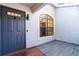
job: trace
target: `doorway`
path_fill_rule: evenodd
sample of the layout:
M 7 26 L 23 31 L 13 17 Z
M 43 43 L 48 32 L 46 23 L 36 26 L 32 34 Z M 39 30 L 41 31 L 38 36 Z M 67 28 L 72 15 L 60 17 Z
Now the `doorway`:
M 26 44 L 25 33 L 25 12 L 23 11 L 18 10 L 11 8 L 3 6 L 1 6 L 1 54 L 3 55 L 9 53 L 9 52 L 13 52 L 13 51 L 26 48 Z

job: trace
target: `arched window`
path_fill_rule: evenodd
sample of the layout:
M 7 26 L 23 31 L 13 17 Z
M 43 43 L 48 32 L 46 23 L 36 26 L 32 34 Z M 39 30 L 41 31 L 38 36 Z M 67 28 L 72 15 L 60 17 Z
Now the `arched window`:
M 52 17 L 47 14 L 44 14 L 40 16 L 40 37 L 47 36 L 54 35 L 54 21 Z

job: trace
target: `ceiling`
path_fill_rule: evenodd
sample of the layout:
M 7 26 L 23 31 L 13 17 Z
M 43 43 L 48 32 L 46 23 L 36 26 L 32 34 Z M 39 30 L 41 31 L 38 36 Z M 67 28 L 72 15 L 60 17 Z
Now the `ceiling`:
M 37 5 L 41 6 L 40 5 L 44 3 L 21 3 L 21 4 L 32 8 L 33 7 Z
M 56 7 L 63 7 L 74 6 L 79 6 L 79 3 L 51 3 Z
M 31 8 L 32 12 L 36 12 L 34 11 L 41 9 L 44 5 L 45 7 L 46 3 L 19 3 L 23 5 Z
M 56 7 L 63 7 L 74 6 L 78 6 L 79 4 L 79 3 L 50 3 Z M 32 8 L 36 6 L 38 6 L 38 7 L 43 4 L 46 4 L 44 3 L 21 3 L 21 4 L 29 7 Z
M 26 6 L 31 7 L 35 6 L 36 3 L 21 3 L 21 4 Z

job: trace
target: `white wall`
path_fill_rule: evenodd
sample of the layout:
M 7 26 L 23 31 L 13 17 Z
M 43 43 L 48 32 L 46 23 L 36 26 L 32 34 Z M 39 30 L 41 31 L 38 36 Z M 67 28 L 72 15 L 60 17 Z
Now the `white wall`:
M 53 36 L 41 37 L 40 36 L 40 31 L 39 20 L 39 16 L 42 14 L 47 14 L 51 15 L 54 19 L 55 21 L 55 8 L 49 4 L 46 5 L 38 11 L 36 12 L 31 15 L 30 16 L 30 20 L 26 22 L 28 23 L 27 27 L 29 31 L 27 33 L 27 38 L 26 36 L 27 40 L 27 43 L 26 41 L 27 45 L 27 48 L 30 47 L 36 46 L 42 44 L 43 44 L 50 41 L 54 40 L 54 34 Z
M 56 34 L 55 39 L 58 40 L 72 43 L 77 44 L 79 44 L 79 7 L 77 6 L 75 7 L 67 7 L 57 8 L 56 11 L 56 29 L 55 30 Z

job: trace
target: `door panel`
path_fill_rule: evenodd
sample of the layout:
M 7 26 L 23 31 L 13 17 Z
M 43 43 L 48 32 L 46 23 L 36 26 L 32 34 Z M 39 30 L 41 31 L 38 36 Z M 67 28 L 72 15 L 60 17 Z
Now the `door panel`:
M 7 10 L 4 8 L 2 8 L 2 15 L 1 26 L 2 34 L 1 32 L 2 38 L 2 51 L 3 49 L 2 54 L 4 54 L 9 51 L 8 42 L 7 36 L 8 38 L 7 31 L 7 19 L 6 14 Z
M 2 45 L 3 47 L 2 48 L 3 52 L 1 53 L 5 54 L 19 49 L 25 48 L 25 27 L 24 29 L 25 25 L 24 22 L 25 24 L 24 20 L 25 22 L 24 17 L 24 12 L 18 11 L 17 10 L 5 7 L 2 7 L 2 37 L 3 41 L 2 39 Z M 21 14 L 20 15 L 20 16 L 17 15 Z
M 0 56 L 1 54 L 1 5 L 0 7 Z
M 17 40 L 16 43 L 17 45 L 16 48 L 19 49 L 25 48 L 25 44 L 26 46 L 25 41 L 25 20 L 23 20 L 24 18 L 24 13 L 20 12 L 15 10 L 16 13 L 17 11 L 17 14 L 20 14 L 20 17 L 17 16 L 15 19 L 16 19 L 16 34 L 17 38 L 16 36 Z M 17 42 L 18 42 L 19 43 L 17 43 Z

